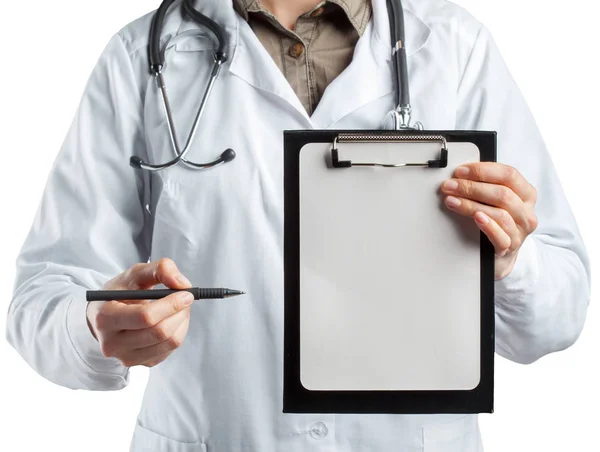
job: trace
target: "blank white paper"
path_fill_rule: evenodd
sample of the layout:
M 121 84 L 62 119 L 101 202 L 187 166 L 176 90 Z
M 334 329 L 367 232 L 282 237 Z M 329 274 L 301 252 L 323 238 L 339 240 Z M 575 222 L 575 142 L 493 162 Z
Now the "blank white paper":
M 449 163 L 448 168 L 379 168 L 359 167 L 332 169 L 326 165 L 330 155 L 331 143 L 309 143 L 300 151 L 300 335 L 301 383 L 309 390 L 470 390 L 478 385 L 480 378 L 480 233 L 472 218 L 462 217 L 445 209 L 439 187 L 461 163 L 479 161 L 479 150 L 473 143 L 448 143 Z M 441 143 L 338 143 L 340 159 L 361 162 L 375 161 L 385 163 L 423 162 L 439 157 Z

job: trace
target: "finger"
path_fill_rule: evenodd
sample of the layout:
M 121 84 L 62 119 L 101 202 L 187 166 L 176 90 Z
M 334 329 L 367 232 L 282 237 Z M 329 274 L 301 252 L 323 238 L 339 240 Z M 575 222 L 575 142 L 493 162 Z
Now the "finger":
M 180 311 L 190 305 L 194 300 L 194 295 L 187 291 L 181 291 L 147 304 L 125 304 L 115 301 L 107 302 L 106 307 L 98 313 L 97 320 L 102 326 L 103 330 L 134 330 L 148 328 L 157 324 L 164 319 Z
M 493 245 L 497 256 L 503 256 L 510 251 L 511 245 L 511 239 L 508 235 L 497 223 L 497 222 L 482 212 L 477 212 L 474 216 L 475 222 L 483 233 L 485 234 Z
M 121 351 L 141 348 L 157 344 L 166 340 L 172 336 L 182 323 L 189 319 L 190 312 L 190 308 L 188 307 L 168 317 L 151 327 L 140 329 L 120 331 L 105 342 L 105 348 L 115 356 Z
M 454 173 L 454 177 L 458 178 L 484 182 L 492 184 L 504 185 L 511 189 L 520 198 L 525 202 L 535 201 L 536 195 L 536 190 L 516 168 L 496 162 L 475 162 L 459 166 Z
M 118 331 L 104 340 L 103 347 L 104 352 L 110 354 L 110 356 L 118 356 L 123 351 L 146 347 L 165 341 L 173 335 L 179 326 L 189 318 L 190 308 L 188 307 L 163 320 L 152 327 L 135 330 L 130 330 Z
M 445 205 L 451 210 L 461 215 L 473 218 L 476 212 L 482 212 L 491 218 L 508 234 L 511 239 L 511 244 L 515 246 L 519 246 L 519 241 L 522 234 L 514 220 L 510 214 L 506 210 L 486 205 L 467 199 L 448 196 L 445 200 Z
M 145 304 L 149 304 L 155 300 L 145 299 L 143 300 L 118 300 L 119 303 L 126 304 L 140 304 L 144 305 Z
M 130 367 L 134 365 L 138 365 L 149 360 L 173 351 L 181 346 L 189 328 L 189 322 L 183 322 L 172 336 L 168 339 L 160 343 L 146 347 L 131 350 L 121 355 L 120 360 L 126 367 Z
M 145 289 L 150 288 L 157 284 L 162 284 L 170 288 L 181 289 L 191 287 L 191 283 L 186 277 L 181 274 L 174 261 L 169 258 L 163 258 L 150 263 L 139 263 L 132 266 L 129 270 L 124 273 L 123 282 L 129 289 Z
M 450 179 L 443 182 L 442 187 L 442 192 L 456 197 L 468 199 L 506 210 L 513 218 L 517 224 L 527 225 L 528 219 L 528 208 L 518 196 L 507 186 L 461 179 Z
M 172 354 L 174 350 L 170 351 L 145 361 L 139 364 L 148 367 L 153 367 L 159 364 L 164 361 Z

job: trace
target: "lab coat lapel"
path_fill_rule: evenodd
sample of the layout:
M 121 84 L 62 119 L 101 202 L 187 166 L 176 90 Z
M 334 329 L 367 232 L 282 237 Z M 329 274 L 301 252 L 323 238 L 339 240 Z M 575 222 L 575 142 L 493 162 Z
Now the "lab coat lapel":
M 312 124 L 305 109 L 283 74 L 246 21 L 235 12 L 230 0 L 227 5 L 220 4 L 220 0 L 211 0 L 204 2 L 196 2 L 195 6 L 200 11 L 224 26 L 229 39 L 229 60 L 224 67 L 230 74 L 239 78 L 253 87 L 273 96 L 284 103 L 286 107 L 291 107 L 291 111 L 298 120 L 307 128 L 312 128 Z M 202 49 L 205 44 L 193 39 L 185 39 L 184 35 L 198 31 L 198 25 L 186 18 L 177 31 L 178 48 L 187 50 Z
M 315 128 L 324 129 L 334 125 L 339 120 L 364 105 L 393 91 L 392 74 L 391 67 L 382 55 L 377 55 L 373 52 L 381 52 L 382 48 L 374 46 L 373 39 L 373 22 L 371 22 L 356 46 L 352 62 L 343 72 L 328 85 L 311 118 Z
M 304 107 L 291 86 L 281 71 L 248 24 L 241 17 L 238 22 L 238 42 L 228 71 L 256 88 L 276 97 L 280 101 L 287 103 L 292 109 L 294 115 L 305 124 L 308 129 L 312 127 L 311 121 Z
M 395 88 L 391 58 L 391 40 L 386 0 L 372 0 L 373 16 L 364 34 L 358 41 L 351 64 L 335 79 L 327 87 L 313 115 L 309 117 L 301 102 L 284 76 L 245 20 L 235 13 L 230 0 L 225 7 L 220 0 L 205 0 L 195 3 L 198 9 L 224 26 L 230 38 L 230 61 L 227 67 L 230 74 L 238 77 L 250 85 L 287 104 L 296 118 L 307 128 L 326 128 L 332 126 L 340 119 L 372 101 L 393 92 Z M 410 68 L 410 56 L 419 51 L 425 44 L 432 30 L 408 7 L 404 5 L 406 36 L 405 47 L 408 55 Z M 178 30 L 178 34 L 198 27 L 187 19 Z
M 361 107 L 394 91 L 396 85 L 391 58 L 391 40 L 386 0 L 372 0 L 373 10 L 373 17 L 363 35 L 358 41 L 351 64 L 335 79 L 327 87 L 311 119 L 315 128 L 327 128 L 333 126 L 337 121 Z M 410 57 L 421 49 L 428 39 L 430 34 L 430 28 L 405 6 L 406 47 L 410 70 Z

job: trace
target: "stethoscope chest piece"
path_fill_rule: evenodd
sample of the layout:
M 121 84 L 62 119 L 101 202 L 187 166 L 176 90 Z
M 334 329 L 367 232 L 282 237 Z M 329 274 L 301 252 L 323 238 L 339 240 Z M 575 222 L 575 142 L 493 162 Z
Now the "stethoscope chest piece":
M 184 16 L 188 17 L 198 24 L 207 28 L 216 38 L 218 45 L 214 52 L 214 64 L 189 135 L 185 144 L 181 146 L 178 140 L 164 77 L 162 72 L 165 67 L 165 56 L 161 44 L 160 38 L 167 11 L 178 0 L 164 0 L 152 19 L 148 52 L 150 72 L 155 77 L 157 88 L 160 93 L 169 130 L 171 146 L 174 156 L 170 161 L 157 164 L 148 163 L 137 156 L 130 157 L 130 164 L 133 168 L 154 171 L 166 169 L 180 162 L 193 169 L 208 169 L 235 160 L 236 154 L 231 148 L 227 149 L 215 160 L 204 163 L 192 162 L 186 158 L 197 131 L 200 120 L 222 65 L 228 60 L 228 37 L 224 29 L 213 20 L 197 11 L 193 5 L 193 0 L 182 0 L 181 5 Z M 386 115 L 383 126 L 385 130 L 423 130 L 423 125 L 418 121 L 411 127 L 412 109 L 410 103 L 406 50 L 405 45 L 404 14 L 401 0 L 387 0 L 388 15 L 390 20 L 391 48 L 392 61 L 397 83 L 395 108 Z
M 410 115 L 395 109 L 388 112 L 384 119 L 382 127 L 385 130 L 424 130 L 424 125 L 420 122 L 416 122 L 412 127 L 410 124 Z
M 150 72 L 155 78 L 157 87 L 161 97 L 169 130 L 171 146 L 175 156 L 169 161 L 158 164 L 151 164 L 136 156 L 130 157 L 130 164 L 133 168 L 151 171 L 159 171 L 175 165 L 180 162 L 193 169 L 209 169 L 221 164 L 227 163 L 235 159 L 236 155 L 233 149 L 229 148 L 222 152 L 218 158 L 212 161 L 204 163 L 198 163 L 188 160 L 186 156 L 190 149 L 198 128 L 199 123 L 210 95 L 223 63 L 227 61 L 228 38 L 224 29 L 210 18 L 197 11 L 193 5 L 193 0 L 183 0 L 181 4 L 183 14 L 198 24 L 204 26 L 210 30 L 218 42 L 218 46 L 214 51 L 214 64 L 189 135 L 184 146 L 180 146 L 175 128 L 174 120 L 163 74 L 165 67 L 165 53 L 167 45 L 164 49 L 160 48 L 160 36 L 168 9 L 174 4 L 176 0 L 164 0 L 154 16 L 151 25 L 148 52 L 150 67 Z

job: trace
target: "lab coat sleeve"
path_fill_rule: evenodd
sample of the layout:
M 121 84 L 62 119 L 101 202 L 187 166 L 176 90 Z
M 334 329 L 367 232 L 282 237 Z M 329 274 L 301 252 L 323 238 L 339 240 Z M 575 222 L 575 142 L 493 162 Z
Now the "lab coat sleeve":
M 129 158 L 132 154 L 145 156 L 141 100 L 129 56 L 119 36 L 115 34 L 104 49 L 88 81 L 73 122 L 49 173 L 45 188 L 30 230 L 16 260 L 16 277 L 7 319 L 6 339 L 36 372 L 54 383 L 74 389 L 115 390 L 125 387 L 129 380 L 129 369 L 115 358 L 105 357 L 87 325 L 85 292 L 89 289 L 102 289 L 104 283 L 136 263 L 148 261 L 148 242 L 143 205 L 143 180 L 138 171 L 129 166 Z
M 515 167 L 537 190 L 538 196 L 535 210 L 539 223 L 535 232 L 526 239 L 518 254 L 515 266 L 510 274 L 495 283 L 496 325 L 496 353 L 518 363 L 529 364 L 549 353 L 565 349 L 575 342 L 583 329 L 590 295 L 590 266 L 587 253 L 575 220 L 564 194 L 555 168 L 532 115 L 524 99 L 488 30 L 481 26 L 458 87 L 457 129 L 497 130 L 498 162 Z

